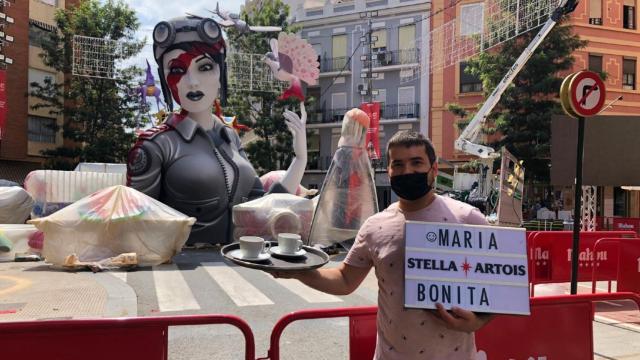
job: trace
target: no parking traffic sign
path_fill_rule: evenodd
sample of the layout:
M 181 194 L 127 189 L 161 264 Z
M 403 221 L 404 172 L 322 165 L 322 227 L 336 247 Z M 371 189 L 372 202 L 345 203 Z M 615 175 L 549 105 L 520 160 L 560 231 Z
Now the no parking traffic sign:
M 571 116 L 576 117 L 587 117 L 597 115 L 602 109 L 604 105 L 606 94 L 605 85 L 597 73 L 589 71 L 581 71 L 570 75 L 563 81 L 560 92 L 562 108 Z

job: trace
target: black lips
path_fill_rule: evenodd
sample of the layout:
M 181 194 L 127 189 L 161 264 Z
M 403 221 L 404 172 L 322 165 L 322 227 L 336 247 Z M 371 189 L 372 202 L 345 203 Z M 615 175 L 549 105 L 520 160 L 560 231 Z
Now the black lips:
M 188 92 L 186 96 L 189 100 L 194 101 L 198 101 L 204 97 L 204 93 L 200 91 L 195 91 L 197 92 Z

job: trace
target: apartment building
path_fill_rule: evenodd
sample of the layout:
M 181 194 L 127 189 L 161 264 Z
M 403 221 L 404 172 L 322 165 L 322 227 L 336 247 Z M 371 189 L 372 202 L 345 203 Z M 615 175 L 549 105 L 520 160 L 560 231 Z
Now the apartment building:
M 429 125 L 428 99 L 429 89 L 428 73 L 422 78 L 414 76 L 427 67 L 427 58 L 430 2 L 423 0 L 351 0 L 334 2 L 328 1 L 288 1 L 295 23 L 302 26 L 301 36 L 309 41 L 317 52 L 321 70 L 319 86 L 306 88 L 307 96 L 317 99 L 314 109 L 309 110 L 307 125 L 309 130 L 308 143 L 309 158 L 307 170 L 303 179 L 303 185 L 313 188 L 320 187 L 338 144 L 343 116 L 348 110 L 369 101 L 370 97 L 381 104 L 380 125 L 380 148 L 384 150 L 387 141 L 397 130 L 410 129 L 426 133 Z M 387 159 L 381 159 L 376 165 L 376 183 L 382 209 L 393 199 L 385 169 Z M 369 67 L 368 60 L 372 54 L 372 82 L 370 87 L 368 78 Z M 370 50 L 366 40 L 370 30 L 373 41 Z
M 56 30 L 54 18 L 56 10 L 77 2 L 77 0 L 23 0 L 12 2 L 5 2 L 4 12 L 15 20 L 13 24 L 6 26 L 6 32 L 14 37 L 13 43 L 5 44 L 3 49 L 7 56 L 13 60 L 12 64 L 6 66 L 6 77 L 7 101 L 6 122 L 3 129 L 3 136 L 0 142 L 0 178 L 15 181 L 21 184 L 28 172 L 41 167 L 44 159 L 40 151 L 60 146 L 64 143 L 61 132 L 55 132 L 50 125 L 56 124 L 62 126 L 62 116 L 53 117 L 46 110 L 34 110 L 30 107 L 36 103 L 36 99 L 27 96 L 30 82 L 44 82 L 46 78 L 56 83 L 63 83 L 64 75 L 44 65 L 39 56 L 43 42 L 47 41 L 50 34 Z
M 638 29 L 637 10 L 637 0 L 588 0 L 579 2 L 569 21 L 575 33 L 588 42 L 586 47 L 574 53 L 575 63 L 571 72 L 587 69 L 606 72 L 607 105 L 622 96 L 622 98 L 604 111 L 603 115 L 636 115 L 640 113 L 640 94 L 638 80 L 638 60 L 640 56 L 640 33 Z M 431 101 L 429 134 L 439 152 L 438 155 L 454 164 L 470 160 L 470 156 L 454 150 L 454 142 L 459 133 L 455 124 L 459 119 L 445 108 L 447 103 L 457 103 L 470 110 L 474 110 L 479 102 L 483 102 L 481 80 L 464 73 L 465 62 L 433 72 L 431 79 Z M 638 191 L 627 191 L 619 187 L 606 186 L 598 188 L 598 215 L 604 217 L 640 217 L 640 196 Z M 484 2 L 475 0 L 463 0 L 455 6 L 433 16 L 431 26 L 435 28 L 455 18 L 464 24 L 474 23 L 474 17 L 483 10 Z M 565 201 L 565 208 L 573 206 L 573 191 L 569 188 L 558 188 L 556 193 L 561 193 Z M 431 5 L 435 9 L 443 9 L 451 4 L 447 0 L 434 0 Z

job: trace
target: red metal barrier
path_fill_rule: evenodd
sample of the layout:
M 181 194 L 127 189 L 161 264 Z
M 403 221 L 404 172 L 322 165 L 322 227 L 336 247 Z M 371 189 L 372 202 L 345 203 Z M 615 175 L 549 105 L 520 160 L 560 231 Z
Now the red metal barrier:
M 593 359 L 593 327 L 594 301 L 633 300 L 640 309 L 640 295 L 632 293 L 601 293 L 595 294 L 568 295 L 531 298 L 531 316 L 499 315 L 486 326 L 476 333 L 477 348 L 486 354 L 486 359 L 512 359 L 517 360 L 546 358 L 551 359 Z M 291 313 L 281 318 L 275 325 L 271 335 L 270 346 L 267 356 L 258 360 L 280 360 L 280 339 L 286 326 L 295 321 L 302 320 L 341 317 L 350 317 L 350 360 L 371 360 L 375 350 L 376 327 L 375 320 L 377 307 L 350 308 L 306 310 Z
M 270 339 L 270 346 L 267 356 L 262 358 L 258 358 L 258 360 L 280 360 L 280 339 L 285 328 L 291 323 L 295 321 L 313 319 L 343 317 L 349 317 L 349 360 L 372 360 L 375 351 L 376 333 L 376 322 L 377 306 L 368 306 L 366 307 L 340 308 L 332 309 L 316 309 L 304 310 L 293 312 L 282 317 L 275 325 L 272 331 Z
M 606 249 L 615 248 L 617 252 L 618 256 L 615 268 L 615 279 L 617 282 L 617 291 L 622 292 L 632 292 L 640 294 L 640 239 L 603 238 L 597 241 L 594 247 L 594 252 L 597 253 Z M 596 293 L 596 281 L 603 279 L 602 270 L 599 266 L 592 266 L 592 293 Z M 611 282 L 609 282 L 608 292 L 611 292 Z M 607 272 L 611 269 L 603 269 Z M 604 275 L 605 279 L 608 276 Z
M 240 318 L 229 315 L 187 315 L 183 316 L 104 319 L 85 319 L 13 322 L 0 323 L 0 353 L 3 359 L 23 359 L 106 360 L 120 359 L 151 360 L 165 360 L 169 357 L 167 353 L 168 339 L 168 327 L 173 326 L 217 324 L 226 324 L 234 326 L 243 333 L 245 340 L 245 360 L 255 360 L 255 343 L 254 336 L 248 324 Z
M 477 347 L 479 351 L 485 351 L 487 359 L 513 359 L 517 360 L 532 359 L 593 359 L 593 328 L 592 328 L 594 301 L 633 300 L 640 309 L 640 295 L 632 293 L 601 293 L 593 294 L 567 295 L 531 298 L 531 313 L 530 317 L 503 315 L 499 316 L 476 333 Z
M 569 231 L 542 231 L 527 236 L 527 241 L 529 265 L 529 278 L 531 285 L 531 296 L 535 295 L 535 284 L 569 282 L 571 278 L 571 255 L 573 233 Z M 594 252 L 595 242 L 602 238 L 633 238 L 637 235 L 632 231 L 600 231 L 596 232 L 580 232 L 580 249 L 579 262 L 583 266 L 579 266 L 578 281 L 590 281 L 592 274 L 591 264 L 595 261 L 603 268 L 601 275 L 608 275 L 610 280 L 615 280 L 615 271 L 617 264 L 617 249 L 611 249 L 612 253 L 606 251 L 600 254 Z

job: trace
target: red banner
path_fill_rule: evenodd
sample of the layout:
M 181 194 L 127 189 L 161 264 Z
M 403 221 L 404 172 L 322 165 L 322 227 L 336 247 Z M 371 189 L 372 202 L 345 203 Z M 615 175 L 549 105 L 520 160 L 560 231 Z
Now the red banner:
M 613 231 L 635 231 L 636 233 L 640 233 L 640 218 L 612 218 L 613 226 Z
M 365 145 L 369 153 L 370 160 L 381 159 L 381 156 L 379 142 L 379 131 L 380 109 L 380 103 L 375 102 L 373 103 L 362 103 L 360 109 L 362 110 L 369 116 L 370 122 L 369 128 L 367 132 L 366 141 Z
M 5 125 L 7 113 L 6 88 L 6 70 L 0 70 L 0 141 L 3 137 L 3 130 Z

